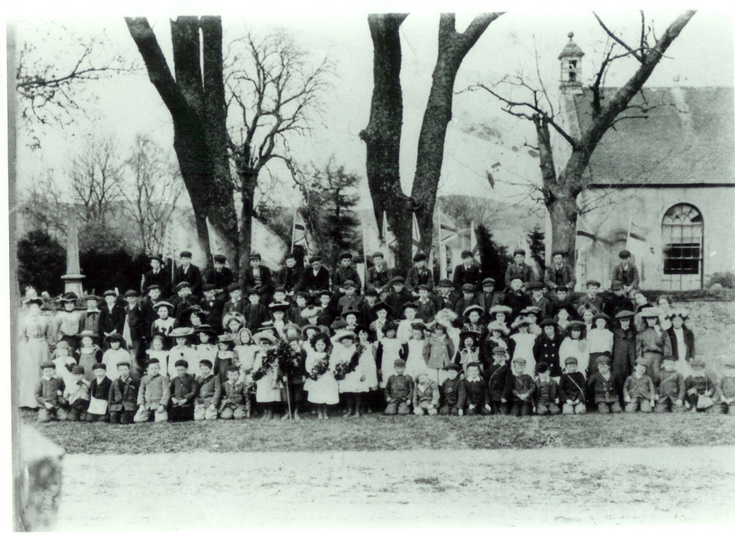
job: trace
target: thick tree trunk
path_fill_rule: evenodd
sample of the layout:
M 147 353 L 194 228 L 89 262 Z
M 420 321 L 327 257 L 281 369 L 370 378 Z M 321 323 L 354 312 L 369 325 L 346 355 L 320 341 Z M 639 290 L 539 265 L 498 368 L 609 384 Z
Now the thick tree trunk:
M 387 214 L 387 219 L 398 241 L 397 270 L 407 271 L 411 264 L 411 216 L 409 198 L 401 189 L 399 162 L 403 107 L 400 77 L 401 63 L 400 26 L 407 14 L 378 14 L 367 17 L 374 46 L 373 71 L 374 83 L 369 124 L 359 135 L 366 145 L 367 153 L 366 172 L 376 220 L 381 229 L 383 212 Z
M 576 200 L 568 195 L 563 197 L 554 197 L 545 203 L 550 216 L 552 228 L 552 251 L 561 250 L 567 252 L 567 258 L 571 259 L 575 258 L 576 229 L 577 217 L 577 209 Z
M 434 218 L 433 214 L 441 172 L 447 127 L 452 117 L 453 89 L 457 73 L 465 56 L 478 40 L 490 23 L 499 17 L 501 13 L 488 13 L 477 16 L 463 33 L 458 33 L 455 29 L 455 14 L 445 14 L 440 17 L 438 55 L 433 74 L 433 80 L 419 136 L 416 171 L 411 194 L 412 206 L 416 214 L 421 236 L 421 249 L 427 253 L 431 249 Z
M 240 209 L 241 221 L 239 232 L 239 245 L 238 252 L 240 261 L 238 271 L 240 285 L 244 283 L 245 277 L 249 268 L 249 256 L 251 252 L 252 244 L 252 221 L 255 215 L 254 202 L 254 194 L 257 181 L 257 174 L 250 174 L 243 179 L 247 185 L 243 187 Z M 246 290 L 243 286 L 243 292 Z
M 226 126 L 224 118 L 224 85 L 222 77 L 222 40 L 221 21 L 216 17 L 204 17 L 201 21 L 195 17 L 180 17 L 171 23 L 172 40 L 176 79 L 174 79 L 152 29 L 145 18 L 125 18 L 129 31 L 146 65 L 149 77 L 171 114 L 174 128 L 174 146 L 182 175 L 194 209 L 199 239 L 210 255 L 206 218 L 209 217 L 211 223 L 230 244 L 230 249 L 234 254 L 238 242 L 237 221 L 233 198 L 233 190 L 228 164 Z M 200 24 L 204 35 L 204 50 L 200 50 Z M 201 67 L 203 53 L 204 75 Z M 231 257 L 234 264 L 238 259 Z

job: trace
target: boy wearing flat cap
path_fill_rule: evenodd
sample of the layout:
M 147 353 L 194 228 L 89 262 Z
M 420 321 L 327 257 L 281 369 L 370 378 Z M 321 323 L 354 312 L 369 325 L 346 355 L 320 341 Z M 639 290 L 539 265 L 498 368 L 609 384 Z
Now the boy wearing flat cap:
M 328 270 L 322 264 L 322 260 L 319 255 L 315 255 L 310 258 L 310 266 L 305 268 L 302 274 L 301 280 L 297 286 L 296 291 L 302 291 L 307 293 L 308 295 L 313 296 L 324 290 L 330 291 L 330 275 Z
M 434 283 L 433 274 L 430 267 L 426 265 L 427 258 L 425 254 L 420 252 L 413 256 L 414 265 L 409 271 L 406 280 L 406 286 L 408 291 L 412 293 L 414 297 L 418 296 L 418 287 L 421 285 L 428 287 L 429 291 L 433 290 Z
M 348 280 L 354 282 L 356 290 L 362 287 L 362 282 L 356 269 L 352 264 L 353 257 L 351 253 L 347 252 L 343 252 L 340 256 L 339 263 L 335 268 L 332 278 L 332 288 L 336 290 L 342 296 L 345 292 L 345 288 L 343 288 L 343 284 Z
M 656 388 L 656 403 L 654 408 L 654 412 L 681 412 L 684 408 L 683 404 L 685 395 L 685 378 L 675 368 L 677 358 L 670 354 L 663 357 L 662 366 L 659 383 Z
M 384 302 L 390 306 L 392 311 L 396 314 L 398 314 L 405 304 L 413 300 L 413 296 L 405 288 L 405 278 L 400 276 L 395 276 L 390 283 L 391 290 L 389 294 L 385 299 Z
M 284 257 L 284 265 L 278 274 L 277 278 L 280 285 L 284 287 L 287 297 L 293 297 L 297 291 L 296 288 L 301 278 L 303 268 L 297 261 L 296 256 L 292 253 L 287 253 Z
M 559 385 L 559 396 L 562 407 L 562 414 L 582 414 L 586 413 L 586 382 L 583 373 L 577 370 L 578 364 L 577 357 L 569 357 L 564 360 L 565 372 L 562 374 Z
M 465 310 L 470 307 L 479 306 L 479 300 L 476 294 L 476 287 L 470 283 L 466 283 L 461 287 L 462 297 L 457 300 L 454 306 L 454 311 L 458 317 L 463 317 Z
M 452 363 L 446 367 L 447 377 L 441 387 L 441 405 L 438 412 L 442 415 L 451 415 L 455 416 L 463 413 L 463 409 L 466 399 L 466 392 L 463 378 L 459 374 L 461 367 L 457 364 Z
M 63 420 L 67 419 L 68 411 L 64 406 L 62 394 L 65 389 L 65 385 L 63 379 L 55 376 L 55 364 L 52 362 L 45 362 L 41 364 L 41 377 L 35 389 L 35 398 L 39 408 L 37 419 L 41 423 L 45 423 L 51 421 L 52 419 Z
M 143 275 L 142 286 L 143 289 L 147 288 L 152 285 L 157 285 L 161 290 L 161 294 L 164 298 L 168 298 L 171 294 L 171 272 L 167 269 L 163 269 L 164 261 L 160 255 L 153 255 L 149 257 L 151 269 Z
M 466 250 L 461 253 L 462 263 L 457 265 L 454 270 L 452 284 L 455 290 L 460 291 L 464 285 L 469 284 L 473 285 L 474 288 L 480 288 L 483 277 L 479 265 L 476 265 L 472 254 L 469 250 Z
M 482 291 L 478 298 L 479 305 L 483 307 L 486 317 L 489 317 L 489 312 L 491 308 L 497 305 L 502 305 L 504 294 L 496 290 L 496 282 L 494 278 L 490 277 L 487 277 L 482 280 Z
M 441 279 L 435 287 L 437 294 L 435 298 L 436 310 L 448 309 L 453 310 L 458 299 L 456 295 L 453 291 L 452 282 L 448 279 Z
M 491 408 L 493 414 L 497 414 L 504 415 L 508 414 L 508 401 L 505 396 L 506 386 L 510 373 L 509 365 L 507 363 L 507 357 L 506 348 L 497 345 L 492 351 L 492 356 L 493 362 L 486 367 L 486 375 L 488 382 L 488 388 Z
M 199 363 L 199 376 L 197 379 L 197 391 L 195 399 L 194 418 L 196 421 L 217 419 L 217 411 L 221 394 L 221 383 L 219 377 L 213 374 L 213 363 L 208 359 L 202 359 Z
M 526 368 L 526 359 L 523 357 L 517 357 L 511 362 L 512 370 L 512 374 L 508 378 L 503 396 L 509 403 L 509 414 L 513 416 L 527 416 L 533 414 L 533 398 L 536 388 L 533 378 L 524 372 Z
M 556 382 L 551 379 L 549 366 L 544 361 L 537 365 L 536 371 L 538 376 L 535 382 L 535 388 L 533 396 L 537 414 L 541 416 L 544 415 L 556 415 L 560 413 L 559 404 L 558 386 Z
M 235 278 L 231 269 L 226 267 L 227 258 L 221 254 L 215 254 L 213 258 L 213 269 L 207 271 L 204 277 L 204 283 L 212 285 L 214 287 L 215 295 L 222 297 L 222 300 L 226 300 L 227 296 L 227 287 L 234 282 Z
M 414 390 L 414 384 L 413 379 L 409 376 L 404 374 L 405 370 L 405 361 L 399 358 L 394 361 L 394 367 L 395 373 L 388 378 L 384 390 L 385 399 L 387 404 L 385 411 L 385 415 L 405 415 L 410 413 L 410 405 L 412 401 Z
M 645 372 L 649 362 L 639 357 L 636 362 L 634 373 L 627 378 L 623 388 L 623 393 L 626 413 L 633 413 L 640 409 L 641 412 L 646 413 L 652 412 L 655 402 L 655 389 L 653 381 Z
M 636 266 L 632 263 L 630 250 L 622 250 L 619 254 L 619 258 L 621 259 L 621 263 L 616 266 L 613 271 L 612 278 L 613 281 L 620 281 L 624 291 L 627 295 L 632 297 L 633 292 L 639 289 L 640 278 Z
M 513 320 L 517 318 L 521 310 L 531 306 L 531 300 L 529 295 L 525 292 L 523 290 L 524 283 L 521 274 L 510 275 L 510 278 L 509 286 L 504 300 L 503 305 L 511 308 L 511 319 Z
M 357 310 L 361 308 L 363 297 L 357 294 L 357 288 L 356 283 L 352 280 L 348 279 L 343 284 L 341 289 L 342 293 L 342 297 L 339 298 L 338 303 L 338 308 L 339 314 L 343 314 L 347 310 Z
M 196 265 L 192 264 L 192 253 L 189 251 L 182 251 L 180 254 L 180 264 L 175 270 L 173 283 L 175 288 L 180 282 L 187 282 L 191 289 L 191 294 L 196 299 L 201 293 L 203 281 L 202 275 L 200 269 Z
M 368 269 L 367 276 L 367 289 L 373 288 L 377 291 L 379 296 L 390 291 L 389 282 L 393 276 L 393 271 L 388 267 L 382 252 L 377 252 L 372 255 L 373 265 Z
M 261 302 L 265 305 L 269 304 L 274 290 L 273 276 L 271 270 L 266 266 L 261 263 L 262 259 L 260 253 L 250 253 L 250 265 L 244 277 L 244 285 L 249 290 L 254 289 L 258 291 L 261 298 Z
M 544 276 L 544 283 L 546 287 L 553 295 L 558 287 L 564 287 L 571 292 L 574 288 L 576 284 L 576 280 L 573 267 L 564 261 L 566 255 L 565 251 L 557 250 L 552 253 L 552 264 L 547 267 Z
M 147 361 L 147 375 L 144 376 L 141 381 L 137 402 L 139 409 L 134 418 L 134 423 L 141 423 L 148 422 L 153 418 L 156 423 L 167 421 L 168 417 L 166 409 L 170 398 L 170 385 L 169 381 L 165 375 L 160 374 L 160 363 L 158 359 L 154 358 Z
M 132 424 L 136 411 L 137 401 L 140 385 L 140 381 L 131 377 L 129 364 L 125 362 L 120 362 L 117 366 L 118 375 L 117 379 L 113 381 L 110 388 L 108 401 L 111 424 Z
M 534 281 L 535 277 L 531 266 L 525 263 L 526 254 L 525 250 L 519 248 L 514 251 L 513 256 L 513 262 L 508 265 L 505 276 L 505 282 L 506 288 L 510 288 L 512 280 L 517 277 L 519 277 L 521 281 L 521 289 L 525 290 L 528 283 Z
M 112 381 L 106 375 L 107 366 L 103 363 L 98 363 L 93 366 L 94 379 L 90 383 L 90 402 L 85 417 L 85 421 L 90 422 L 107 422 L 109 419 L 109 411 L 108 406 L 110 389 L 112 385 Z
M 621 413 L 622 409 L 619 402 L 619 395 L 622 381 L 615 373 L 611 371 L 611 356 L 610 352 L 606 351 L 596 358 L 596 365 L 597 371 L 592 374 L 588 382 L 589 395 L 593 399 L 599 413 L 606 414 L 611 413 Z

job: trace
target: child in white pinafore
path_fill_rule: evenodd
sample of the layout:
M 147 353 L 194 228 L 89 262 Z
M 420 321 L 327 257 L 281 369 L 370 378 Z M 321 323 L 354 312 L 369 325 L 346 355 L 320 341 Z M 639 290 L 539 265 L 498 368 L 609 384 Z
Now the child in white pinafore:
M 264 371 L 266 373 L 256 381 L 256 401 L 264 410 L 262 419 L 272 419 L 275 408 L 282 400 L 281 390 L 279 385 L 278 374 L 278 363 L 270 364 Z M 276 343 L 276 337 L 269 331 L 257 332 L 253 337 L 258 345 L 258 349 L 255 355 L 253 374 L 258 373 L 264 366 L 263 360 L 267 353 Z
M 426 326 L 419 320 L 414 322 L 411 333 L 411 338 L 407 344 L 406 369 L 405 374 L 416 380 L 419 375 L 429 372 L 424 355 L 424 348 L 426 344 L 425 334 Z
M 513 342 L 511 362 L 520 359 L 525 359 L 525 364 L 524 373 L 534 378 L 536 371 L 536 362 L 533 351 L 536 336 L 529 332 L 530 322 L 525 318 L 519 318 L 514 321 L 513 326 L 518 331 L 510 337 Z
M 305 363 L 305 368 L 309 378 L 308 401 L 316 405 L 318 413 L 318 419 L 329 419 L 328 406 L 339 404 L 339 386 L 333 375 L 334 365 L 331 361 L 329 351 L 329 337 L 323 333 L 319 333 L 308 342 L 307 355 Z M 317 365 L 325 368 L 318 374 Z
M 394 368 L 393 364 L 397 358 L 406 359 L 406 354 L 407 348 L 396 336 L 396 325 L 392 322 L 387 322 L 384 326 L 384 336 L 375 343 L 377 343 L 376 360 L 378 364 L 379 384 L 380 388 L 384 388 L 388 379 L 394 372 Z

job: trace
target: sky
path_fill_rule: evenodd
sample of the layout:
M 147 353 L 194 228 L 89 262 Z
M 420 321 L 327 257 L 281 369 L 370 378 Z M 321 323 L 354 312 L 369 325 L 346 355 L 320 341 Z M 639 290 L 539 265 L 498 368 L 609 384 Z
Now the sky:
M 287 15 L 264 13 L 259 16 L 223 15 L 225 42 L 250 30 L 260 36 L 279 27 L 291 33 L 297 43 L 318 57 L 329 57 L 335 64 L 332 90 L 324 95 L 325 109 L 321 124 L 307 136 L 293 141 L 293 151 L 302 163 L 324 164 L 330 157 L 364 178 L 365 148 L 357 135 L 368 123 L 372 83 L 372 45 L 364 12 L 303 13 L 296 10 Z M 498 102 L 485 92 L 458 93 L 447 136 L 440 194 L 460 193 L 512 202 L 529 202 L 527 185 L 538 180 L 538 162 L 523 145 L 534 142 L 532 125 L 503 113 Z M 464 60 L 454 88 L 458 92 L 476 82 L 493 83 L 518 73 L 536 79 L 536 65 L 553 98 L 558 98 L 559 63 L 557 57 L 567 41 L 567 32 L 574 31 L 574 40 L 585 53 L 582 66 L 584 78 L 592 76 L 608 40 L 590 12 L 558 10 L 552 13 L 517 11 L 507 13 L 493 22 Z M 21 189 L 50 167 L 64 188 L 64 173 L 70 154 L 81 149 L 87 137 L 111 132 L 125 150 L 138 132 L 147 133 L 169 151 L 173 140 L 172 119 L 142 68 L 139 73 L 117 77 L 87 85 L 80 99 L 88 114 L 69 128 L 45 128 L 41 150 L 29 150 L 23 132 L 19 131 L 18 176 Z M 733 86 L 733 20 L 730 13 L 704 9 L 695 15 L 649 80 L 648 87 Z M 438 15 L 432 11 L 413 12 L 402 25 L 404 122 L 401 150 L 401 172 L 404 190 L 409 191 L 415 168 L 417 140 L 436 56 Z M 43 57 L 63 64 L 75 56 L 72 38 L 102 37 L 108 43 L 100 54 L 118 53 L 131 62 L 141 61 L 122 17 L 93 17 L 73 15 L 55 18 L 51 28 L 53 40 L 46 33 L 50 20 L 33 17 L 18 22 L 18 42 L 35 42 Z M 608 26 L 634 43 L 639 29 L 639 13 L 635 10 L 598 13 Z M 171 66 L 169 19 L 154 13 L 149 19 Z M 273 167 L 273 173 L 283 178 L 279 196 L 286 204 L 297 205 L 300 198 L 281 168 Z M 647 12 L 659 35 L 680 10 L 679 9 Z M 619 86 L 637 67 L 631 60 L 610 73 L 606 85 Z M 463 30 L 478 10 L 457 15 L 457 29 Z M 371 206 L 365 180 L 360 186 L 361 209 Z M 494 132 L 492 140 L 472 134 L 483 126 Z M 494 190 L 487 184 L 486 171 L 492 169 L 496 180 Z

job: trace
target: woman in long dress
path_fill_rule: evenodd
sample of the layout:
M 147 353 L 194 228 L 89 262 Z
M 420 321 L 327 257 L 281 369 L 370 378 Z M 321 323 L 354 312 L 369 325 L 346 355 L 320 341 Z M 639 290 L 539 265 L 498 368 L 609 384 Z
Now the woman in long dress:
M 49 359 L 50 352 L 47 338 L 49 334 L 49 324 L 47 320 L 41 313 L 41 306 L 43 302 L 40 298 L 31 298 L 25 302 L 28 311 L 20 320 L 21 338 L 17 355 L 17 367 L 19 382 L 19 407 L 38 408 L 35 398 L 35 388 L 40 376 L 40 365 Z

